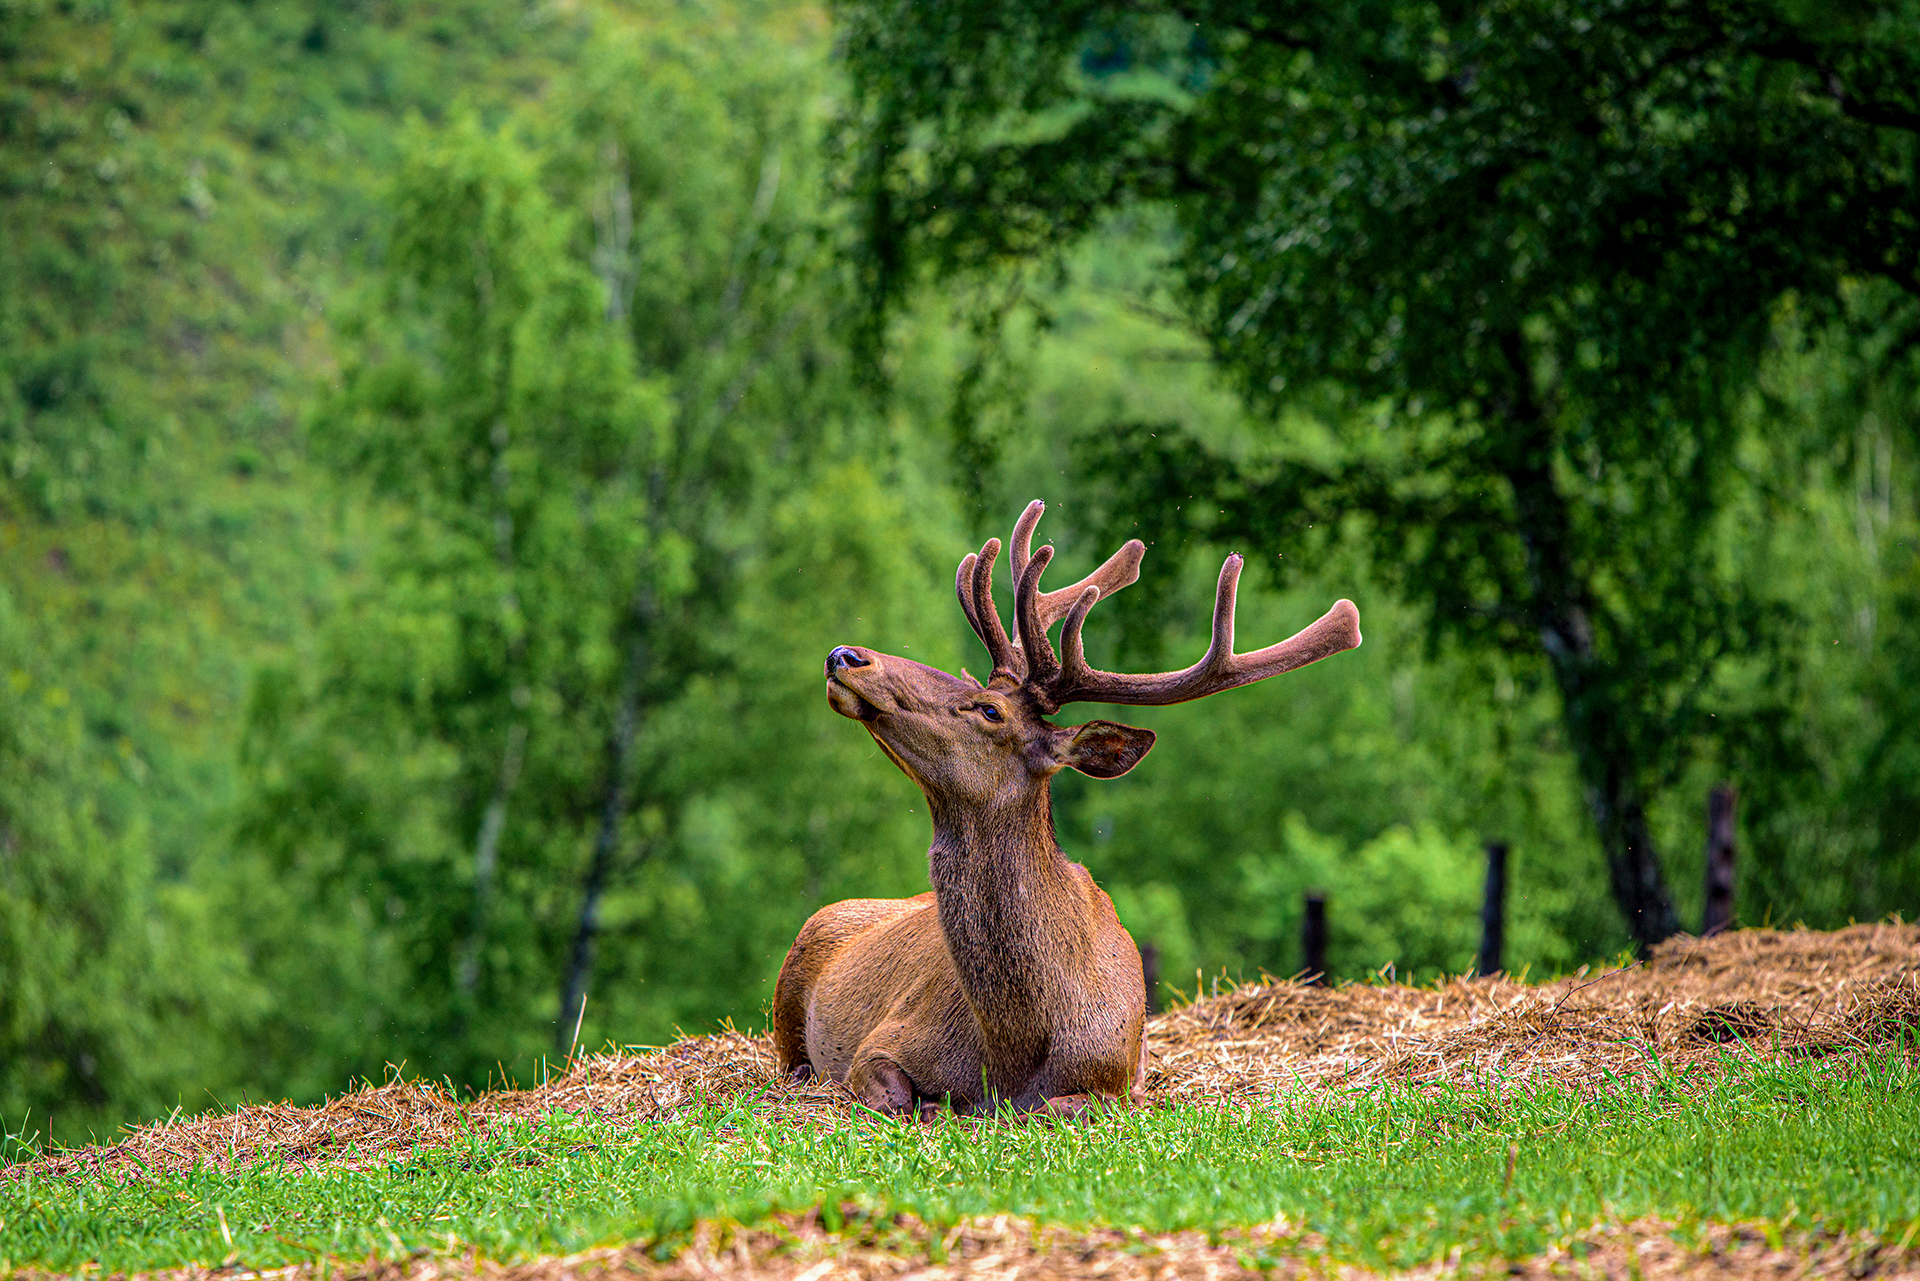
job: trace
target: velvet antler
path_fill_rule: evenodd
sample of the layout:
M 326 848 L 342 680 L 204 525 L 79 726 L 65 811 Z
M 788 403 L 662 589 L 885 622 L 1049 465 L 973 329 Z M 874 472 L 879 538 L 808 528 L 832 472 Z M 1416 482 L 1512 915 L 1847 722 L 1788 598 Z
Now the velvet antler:
M 994 678 L 1023 684 L 1050 713 L 1069 702 L 1092 701 L 1131 705 L 1165 705 L 1191 700 L 1290 671 L 1362 643 L 1357 609 L 1350 600 L 1340 599 L 1324 616 L 1291 638 L 1248 654 L 1233 653 L 1236 594 L 1243 558 L 1229 554 L 1219 574 L 1210 647 L 1200 661 L 1185 670 L 1153 674 L 1110 673 L 1089 667 L 1084 656 L 1082 629 L 1087 614 L 1097 601 L 1136 580 L 1145 545 L 1132 539 L 1094 573 L 1070 587 L 1044 594 L 1038 580 L 1053 556 L 1050 545 L 1029 553 L 1030 538 L 1045 506 L 1037 500 L 1029 505 L 1015 527 L 1012 550 L 1018 640 L 1008 638 L 991 598 L 991 572 L 1001 546 L 997 538 L 962 561 L 956 587 L 969 620 L 994 659 Z M 1064 614 L 1060 652 L 1057 656 L 1045 633 Z
M 1048 594 L 1037 592 L 1038 577 L 1054 555 L 1051 546 L 1043 546 L 1036 555 L 1030 549 L 1031 536 L 1046 506 L 1042 501 L 1032 501 L 1017 522 L 1013 533 L 1011 566 L 1015 597 L 1015 637 L 1008 639 L 991 597 L 992 568 L 1002 547 L 998 539 L 990 539 L 980 552 L 963 558 L 956 577 L 956 593 L 972 628 L 986 646 L 993 661 L 993 675 L 1031 684 L 1043 671 L 1050 677 L 1061 666 L 1046 637 L 1047 630 L 1070 610 L 1082 591 L 1090 586 L 1109 596 L 1137 580 L 1145 545 L 1138 539 L 1129 540 L 1094 572 L 1073 585 Z

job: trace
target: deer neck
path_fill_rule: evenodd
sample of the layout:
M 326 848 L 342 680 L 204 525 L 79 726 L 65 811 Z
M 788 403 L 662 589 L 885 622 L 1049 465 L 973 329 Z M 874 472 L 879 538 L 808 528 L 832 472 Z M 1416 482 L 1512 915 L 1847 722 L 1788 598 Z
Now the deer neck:
M 1072 975 L 1085 972 L 1091 947 L 1080 887 L 1055 838 L 1047 779 L 991 808 L 951 806 L 929 798 L 936 831 L 930 851 L 930 876 L 943 933 L 967 998 L 982 1029 L 989 1056 L 1013 1076 L 1044 1058 L 1055 1013 L 1069 990 Z

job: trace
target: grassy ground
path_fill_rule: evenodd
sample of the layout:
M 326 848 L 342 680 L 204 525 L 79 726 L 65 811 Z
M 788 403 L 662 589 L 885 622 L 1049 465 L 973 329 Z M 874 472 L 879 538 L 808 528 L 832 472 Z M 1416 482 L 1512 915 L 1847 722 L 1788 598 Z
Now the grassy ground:
M 1756 1220 L 1773 1229 L 1859 1230 L 1884 1241 L 1912 1243 L 1920 1229 L 1920 1072 L 1912 1055 L 1891 1049 L 1839 1060 L 1761 1060 L 1730 1051 L 1715 1072 L 1655 1074 L 1594 1089 L 1550 1083 L 1378 1087 L 1351 1093 L 1305 1093 L 1244 1110 L 1165 1105 L 1076 1126 L 947 1122 L 927 1128 L 859 1118 L 834 1126 L 753 1114 L 747 1100 L 635 1125 L 563 1112 L 458 1134 L 449 1145 L 296 1167 L 273 1161 L 176 1169 L 137 1164 L 95 1176 L 47 1174 L 18 1163 L 0 1179 L 0 1275 L 12 1268 L 133 1270 L 232 1260 L 253 1268 L 429 1250 L 513 1258 L 641 1239 L 660 1257 L 675 1250 L 704 1218 L 754 1224 L 782 1211 L 909 1213 L 936 1227 L 979 1215 L 1012 1213 L 1043 1223 L 1229 1233 L 1286 1218 L 1261 1251 L 1290 1250 L 1373 1267 L 1403 1267 L 1455 1253 L 1466 1260 L 1525 1257 L 1594 1223 L 1656 1214 L 1690 1232 L 1711 1221 Z

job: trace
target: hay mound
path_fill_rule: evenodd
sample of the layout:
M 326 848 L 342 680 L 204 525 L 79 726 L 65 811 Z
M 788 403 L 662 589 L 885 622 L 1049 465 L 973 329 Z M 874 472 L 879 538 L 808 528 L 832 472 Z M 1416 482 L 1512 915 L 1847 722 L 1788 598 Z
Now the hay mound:
M 1246 985 L 1155 1017 L 1148 1023 L 1149 1093 L 1155 1103 L 1250 1106 L 1292 1091 L 1351 1087 L 1386 1081 L 1414 1084 L 1520 1078 L 1597 1085 L 1606 1074 L 1631 1080 L 1646 1074 L 1717 1070 L 1728 1055 L 1836 1055 L 1889 1045 L 1920 1047 L 1920 925 L 1859 925 L 1835 932 L 1751 930 L 1664 943 L 1644 965 L 1528 986 L 1506 978 L 1456 979 L 1428 987 L 1358 984 L 1322 988 L 1284 980 Z M 377 1163 L 416 1147 L 451 1144 L 463 1132 L 562 1111 L 643 1124 L 716 1103 L 806 1124 L 838 1125 L 853 1112 L 847 1094 L 827 1081 L 792 1084 L 780 1076 L 769 1039 L 728 1030 L 651 1051 L 586 1055 L 538 1089 L 493 1090 L 466 1099 L 432 1083 L 397 1079 L 310 1107 L 268 1103 L 141 1128 L 116 1145 L 62 1152 L 32 1166 L 42 1174 L 79 1173 L 145 1164 L 183 1168 L 200 1162 Z
M 1318 987 L 1283 980 L 1248 986 L 1161 1015 L 1149 1027 L 1156 1062 L 1149 1083 L 1156 1097 L 1196 1103 L 1261 1098 L 1289 1088 L 1360 1086 L 1382 1081 L 1465 1082 L 1494 1076 L 1547 1077 L 1582 1085 L 1655 1071 L 1713 1068 L 1726 1052 L 1820 1055 L 1895 1043 L 1920 1034 L 1920 926 L 1890 923 L 1853 926 L 1836 932 L 1742 930 L 1703 940 L 1680 936 L 1658 946 L 1647 962 L 1593 976 L 1586 971 L 1535 986 L 1506 979 L 1456 979 L 1422 988 L 1389 984 Z

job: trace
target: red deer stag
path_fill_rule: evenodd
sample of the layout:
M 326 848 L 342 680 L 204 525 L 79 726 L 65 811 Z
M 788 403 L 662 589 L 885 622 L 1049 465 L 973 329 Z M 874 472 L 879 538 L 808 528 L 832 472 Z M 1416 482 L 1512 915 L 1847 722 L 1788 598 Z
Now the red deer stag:
M 848 900 L 823 908 L 806 921 L 777 980 L 772 1026 L 782 1068 L 797 1079 L 823 1072 L 875 1110 L 929 1117 L 944 1099 L 962 1113 L 1001 1107 L 1075 1114 L 1092 1099 L 1138 1098 L 1145 1072 L 1142 1038 L 1145 997 L 1139 954 L 1111 904 L 1083 867 L 1066 860 L 1056 841 L 1050 806 L 1050 778 L 1065 766 L 1103 780 L 1127 773 L 1153 745 L 1153 732 L 1100 720 L 1059 728 L 1045 719 L 1072 701 L 1158 706 L 1184 702 L 1286 672 L 1361 643 L 1357 609 L 1346 599 L 1291 639 L 1245 655 L 1233 653 L 1234 607 L 1242 557 L 1228 556 L 1219 577 L 1210 648 L 1198 663 L 1179 673 L 1119 674 L 1092 669 L 1084 658 L 1081 626 L 1094 603 L 1136 580 L 1145 546 L 1133 539 L 1085 580 L 1044 594 L 1038 583 L 1054 549 L 1028 549 L 1044 505 L 1036 500 L 1015 525 L 1011 558 L 1018 635 L 1008 638 L 990 591 L 999 539 L 961 561 L 956 583 L 961 606 L 993 662 L 986 684 L 864 648 L 837 646 L 825 660 L 829 704 L 840 714 L 863 722 L 881 748 L 926 794 L 932 819 L 931 892 L 903 900 Z M 1046 631 L 1064 617 L 1057 654 Z

